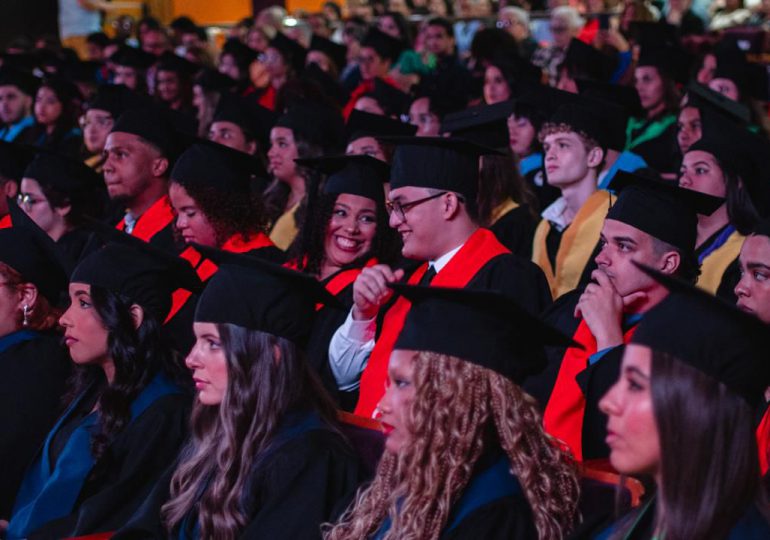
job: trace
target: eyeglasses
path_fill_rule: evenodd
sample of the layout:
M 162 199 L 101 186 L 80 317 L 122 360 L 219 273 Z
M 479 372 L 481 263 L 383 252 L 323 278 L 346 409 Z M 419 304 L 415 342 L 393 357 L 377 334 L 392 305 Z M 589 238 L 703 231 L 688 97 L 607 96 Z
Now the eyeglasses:
M 18 205 L 30 210 L 32 206 L 42 201 L 42 199 L 35 199 L 32 195 L 23 193 L 19 193 L 16 199 Z
M 413 201 L 402 203 L 399 201 L 386 201 L 386 209 L 389 214 L 396 213 L 396 216 L 403 222 L 406 218 L 406 212 L 411 209 L 419 205 L 442 196 L 450 192 L 447 191 L 443 191 L 433 195 Z M 458 195 L 458 199 L 462 202 L 464 202 L 464 198 Z
M 95 116 L 90 120 L 84 115 L 79 118 L 79 124 L 82 129 L 93 123 L 102 128 L 107 128 L 112 126 L 114 121 L 111 116 Z

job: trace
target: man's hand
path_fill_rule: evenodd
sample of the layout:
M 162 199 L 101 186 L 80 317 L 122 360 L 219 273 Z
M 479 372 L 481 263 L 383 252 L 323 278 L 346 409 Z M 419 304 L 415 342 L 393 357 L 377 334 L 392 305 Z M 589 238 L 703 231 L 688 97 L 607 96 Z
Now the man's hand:
M 588 285 L 579 300 L 575 310 L 575 316 L 583 318 L 597 341 L 597 350 L 601 350 L 623 344 L 622 318 L 625 307 L 645 297 L 647 293 L 641 292 L 635 292 L 625 297 L 621 297 L 607 275 L 602 270 L 598 269 L 591 274 L 594 281 Z
M 404 277 L 404 271 L 400 269 L 393 271 L 388 265 L 376 265 L 364 269 L 353 284 L 353 296 L 354 304 L 352 315 L 354 320 L 369 320 L 374 318 L 382 305 L 386 303 L 391 297 L 393 293 L 387 284 L 399 281 Z

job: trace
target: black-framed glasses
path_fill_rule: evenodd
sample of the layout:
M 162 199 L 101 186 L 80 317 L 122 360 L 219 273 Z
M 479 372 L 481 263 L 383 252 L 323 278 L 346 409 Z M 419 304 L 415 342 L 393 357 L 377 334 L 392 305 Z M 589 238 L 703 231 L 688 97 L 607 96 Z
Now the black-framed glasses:
M 413 201 L 402 203 L 399 201 L 386 201 L 386 208 L 389 214 L 396 213 L 397 217 L 402 221 L 406 219 L 406 212 L 410 209 L 424 203 L 442 196 L 450 192 L 447 191 L 443 191 L 427 197 Z M 462 197 L 457 196 L 462 200 Z

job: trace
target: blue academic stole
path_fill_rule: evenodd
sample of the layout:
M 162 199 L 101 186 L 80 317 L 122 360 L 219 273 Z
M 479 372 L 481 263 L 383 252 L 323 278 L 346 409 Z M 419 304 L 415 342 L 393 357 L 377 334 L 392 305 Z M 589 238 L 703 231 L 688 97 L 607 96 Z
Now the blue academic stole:
M 472 478 L 459 500 L 454 506 L 442 534 L 446 534 L 454 529 L 467 517 L 476 510 L 496 500 L 516 495 L 523 493 L 517 478 L 510 471 L 510 463 L 504 455 L 491 466 Z M 392 524 L 389 516 L 386 516 L 385 520 L 380 528 L 371 539 L 380 540 L 386 535 Z
M 8 350 L 18 344 L 36 339 L 41 335 L 39 332 L 28 330 L 20 330 L 4 336 L 0 338 L 0 354 Z
M 52 471 L 50 467 L 50 446 L 55 435 L 85 396 L 85 391 L 70 406 L 47 436 L 42 450 L 26 473 L 17 497 L 7 533 L 7 539 L 23 538 L 50 521 L 63 517 L 72 512 L 83 486 L 95 463 L 90 450 L 90 441 L 92 432 L 97 423 L 98 414 L 94 412 L 85 417 L 69 438 Z M 130 406 L 131 422 L 135 419 L 161 397 L 182 392 L 181 388 L 159 373 L 151 381 L 136 397 Z
M 534 153 L 522 158 L 519 162 L 519 171 L 522 176 L 526 176 L 535 169 L 539 169 L 543 167 L 544 157 L 542 153 Z

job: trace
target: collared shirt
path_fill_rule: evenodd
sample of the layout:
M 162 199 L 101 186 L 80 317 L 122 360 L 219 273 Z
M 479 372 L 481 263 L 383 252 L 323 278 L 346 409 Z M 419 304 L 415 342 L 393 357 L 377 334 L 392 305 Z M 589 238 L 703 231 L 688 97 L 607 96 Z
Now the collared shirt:
M 138 218 L 129 212 L 127 212 L 124 217 L 124 225 L 125 223 L 124 231 L 128 234 L 132 234 L 133 230 L 137 223 Z
M 349 391 L 357 389 L 360 383 L 360 377 L 367 363 L 375 344 L 376 322 L 376 317 L 368 320 L 353 320 L 351 309 L 344 323 L 337 330 L 329 343 L 329 360 L 331 369 L 340 390 Z M 429 267 L 433 267 L 438 274 L 458 252 L 463 247 L 464 243 L 432 261 L 428 262 Z
M 557 231 L 562 232 L 571 224 L 574 218 L 570 219 L 567 215 L 567 203 L 566 198 L 560 197 L 542 211 L 541 216 L 551 224 Z

